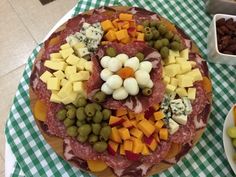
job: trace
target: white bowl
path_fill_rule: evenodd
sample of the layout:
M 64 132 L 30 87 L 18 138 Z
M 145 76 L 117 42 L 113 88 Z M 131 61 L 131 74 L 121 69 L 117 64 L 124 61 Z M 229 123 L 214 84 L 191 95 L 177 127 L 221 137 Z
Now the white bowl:
M 233 18 L 234 21 L 236 21 L 236 16 L 233 15 L 217 14 L 215 15 L 214 16 L 210 26 L 208 33 L 208 44 L 207 42 L 208 50 L 208 61 L 210 62 L 219 63 L 223 64 L 236 65 L 236 55 L 222 54 L 224 53 L 219 52 L 218 48 L 217 39 L 216 26 L 216 22 L 218 19 L 225 18 L 226 20 L 230 18 Z
M 223 130 L 223 143 L 226 156 L 231 167 L 235 174 L 236 174 L 236 164 L 233 160 L 233 154 L 236 153 L 236 151 L 233 146 L 231 139 L 227 134 L 227 129 L 230 127 L 234 126 L 233 109 L 234 105 L 229 112 L 225 120 Z

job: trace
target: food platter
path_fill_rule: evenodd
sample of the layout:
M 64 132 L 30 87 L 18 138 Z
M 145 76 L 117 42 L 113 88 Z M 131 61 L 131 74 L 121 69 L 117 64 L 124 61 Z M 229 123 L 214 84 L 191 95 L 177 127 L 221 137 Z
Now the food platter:
M 56 153 L 67 161 L 83 170 L 88 171 L 98 176 L 120 176 L 124 175 L 149 176 L 160 172 L 176 164 L 198 141 L 204 131 L 211 108 L 211 98 L 212 94 L 211 83 L 206 63 L 202 58 L 197 47 L 183 31 L 167 20 L 154 13 L 139 8 L 125 7 L 102 7 L 78 15 L 61 26 L 46 40 L 36 59 L 30 80 L 30 92 L 31 108 L 38 126 L 45 139 L 52 147 Z M 74 137 L 74 133 L 69 132 L 61 121 L 55 118 L 57 113 L 66 105 L 74 105 L 78 111 L 80 106 L 76 107 L 73 101 L 63 98 L 57 99 L 58 93 L 61 97 L 69 91 L 62 92 L 64 86 L 61 80 L 73 82 L 73 91 L 81 89 L 76 79 L 81 76 L 76 77 L 68 76 L 74 66 L 68 52 L 71 44 L 76 34 L 77 40 L 86 24 L 91 30 L 98 27 L 92 25 L 99 22 L 103 31 L 98 45 L 87 45 L 77 49 L 76 57 L 85 58 L 82 54 L 85 50 L 80 48 L 87 48 L 86 55 L 91 57 L 85 61 L 88 65 L 80 69 L 88 74 L 88 80 L 84 82 L 86 94 L 80 91 L 80 94 L 87 98 L 89 103 L 97 102 L 102 104 L 102 110 L 111 109 L 113 114 L 104 123 L 113 130 L 107 141 L 108 148 L 100 154 L 98 152 L 94 153 L 94 149 L 101 150 L 94 147 L 96 143 L 89 145 L 78 140 Z M 139 67 L 134 70 L 134 64 L 125 63 L 116 70 L 117 65 L 111 64 L 110 71 L 119 75 L 124 83 L 127 78 L 135 78 L 138 86 L 135 93 L 129 82 L 121 92 L 116 91 L 117 79 L 105 79 L 107 75 L 101 74 L 103 70 L 107 69 L 103 61 L 105 57 L 116 57 L 121 54 L 128 55 L 127 61 L 138 59 Z M 190 101 L 192 110 L 186 115 L 174 119 L 173 106 L 170 119 L 164 111 L 163 102 L 172 95 L 174 102 L 184 100 Z M 152 30 L 157 30 L 163 36 L 170 32 L 176 35 L 179 39 L 174 40 L 172 35 L 168 41 L 162 39 L 153 37 L 154 33 L 148 31 L 151 27 L 145 26 L 144 21 L 160 22 L 165 30 L 155 23 Z M 137 131 L 147 138 L 135 147 L 143 146 L 141 151 L 134 148 L 127 150 L 122 154 L 120 148 L 126 146 L 126 142 L 140 142 Z M 104 162 L 98 164 L 92 162 L 97 160 L 105 162 L 105 168 L 101 171 L 92 168 L 90 164 L 104 167 Z M 149 70 L 150 75 L 140 71 L 147 70 L 146 64 L 142 70 L 141 62 L 151 63 Z M 100 89 L 102 93 L 106 93 L 106 100 L 100 102 L 101 96 L 96 96 Z M 139 79 L 145 74 L 153 84 L 143 84 L 146 79 Z M 124 68 L 137 71 L 129 76 Z M 59 69 L 60 62 L 71 70 Z M 118 166 L 120 161 L 130 165 L 121 166 L 117 169 L 113 166 Z M 55 76 L 43 77 L 45 70 Z M 91 39 L 94 34 L 90 32 L 86 28 L 85 32 Z M 111 87 L 113 92 L 103 88 L 104 83 Z M 192 77 L 187 85 L 185 81 L 190 77 L 185 74 L 190 72 Z M 117 17 L 123 24 L 115 26 Z M 112 134 L 120 136 L 122 140 L 118 141 Z M 56 54 L 61 57 L 54 59 L 51 54 Z M 67 75 L 59 80 L 59 73 Z M 135 114 L 135 121 L 130 117 L 131 113 Z M 127 122 L 133 121 L 133 125 L 129 127 Z M 77 71 L 83 64 L 76 65 Z M 182 67 L 181 71 L 177 71 L 176 67 Z M 93 123 L 100 122 L 97 117 Z M 115 129 L 119 129 L 118 134 L 114 133 Z M 126 104 L 128 99 L 133 104 Z M 142 54 L 141 60 L 137 52 Z M 61 86 L 54 84 L 59 81 Z M 86 153 L 77 155 L 81 151 Z M 173 82 L 167 81 L 169 77 Z M 76 100 L 78 97 L 78 92 L 76 92 Z M 182 47 L 176 47 L 180 43 Z M 152 130 L 146 129 L 145 125 Z M 88 156 L 95 153 L 95 156 Z M 121 118 L 121 114 L 126 117 Z M 162 48 L 159 46 L 161 41 Z M 147 147 L 145 152 L 143 148 Z M 151 112 L 150 116 L 146 115 Z M 168 120 L 167 124 L 164 120 Z M 62 61 L 61 58 L 67 61 Z M 138 74 L 139 69 L 141 74 Z

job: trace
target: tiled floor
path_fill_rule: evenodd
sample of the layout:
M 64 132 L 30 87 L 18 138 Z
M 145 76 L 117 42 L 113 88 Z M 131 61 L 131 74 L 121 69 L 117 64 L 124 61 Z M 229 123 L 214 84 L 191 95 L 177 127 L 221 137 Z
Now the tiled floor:
M 32 49 L 36 47 L 37 43 L 40 43 L 45 36 L 58 20 L 76 4 L 77 0 L 57 0 L 43 6 L 38 0 L 0 0 L 0 70 L 0 92 L 4 97 L 4 102 L 0 101 L 0 172 L 0 177 L 4 176 L 4 145 L 5 141 L 4 136 L 4 128 L 11 104 L 24 68 L 24 65 Z

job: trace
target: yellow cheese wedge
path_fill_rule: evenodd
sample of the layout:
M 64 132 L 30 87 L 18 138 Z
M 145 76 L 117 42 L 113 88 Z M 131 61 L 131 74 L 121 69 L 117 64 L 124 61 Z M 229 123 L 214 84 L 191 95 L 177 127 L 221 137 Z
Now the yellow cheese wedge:
M 178 79 L 174 78 L 173 76 L 170 80 L 170 84 L 177 87 L 178 83 Z
M 188 91 L 188 97 L 190 100 L 194 100 L 196 96 L 196 88 L 189 88 Z
M 65 59 L 69 56 L 74 53 L 74 50 L 70 47 L 71 48 L 67 48 L 59 51 L 63 58 Z
M 65 69 L 65 75 L 68 80 L 70 76 L 71 75 L 75 73 L 76 73 L 77 68 L 75 67 L 77 66 L 67 66 Z
M 52 77 L 48 79 L 47 82 L 47 89 L 50 90 L 59 90 L 60 88 L 60 79 L 59 79 L 55 77 Z
M 92 61 L 86 61 L 84 66 L 85 70 L 90 71 L 88 72 L 92 72 L 92 68 L 93 66 Z
M 62 58 L 61 54 L 59 53 L 52 53 L 51 52 L 50 57 L 51 60 L 55 58 L 58 59 L 58 58 Z
M 85 69 L 85 67 L 87 60 L 86 60 L 82 58 L 81 57 L 79 61 L 76 65 L 77 68 L 79 68 L 77 69 L 81 71 Z
M 179 51 L 177 51 L 169 50 L 169 56 L 179 57 L 180 56 Z
M 50 97 L 50 102 L 59 103 L 61 103 L 61 99 L 56 93 L 52 93 Z
M 61 51 L 62 50 L 69 48 L 70 48 L 70 45 L 67 43 L 66 43 L 60 46 Z
M 176 89 L 176 93 L 181 97 L 188 96 L 188 94 L 185 88 L 179 87 Z
M 175 60 L 176 58 L 176 63 L 181 64 L 181 63 L 186 61 L 186 59 L 181 57 L 176 57 Z
M 52 58 L 49 60 L 53 61 L 58 62 L 64 62 L 64 59 L 60 58 Z
M 169 93 L 174 92 L 176 88 L 176 86 L 169 84 L 167 84 L 166 87 L 166 92 Z
M 75 65 L 79 62 L 79 58 L 73 54 L 69 56 L 66 60 L 67 63 L 71 65 Z
M 90 76 L 89 71 L 81 71 L 77 73 L 75 73 L 70 75 L 69 79 L 71 82 L 80 81 L 84 81 L 88 80 Z
M 78 94 L 77 93 L 72 91 L 72 92 L 69 93 L 67 97 L 61 99 L 62 103 L 64 104 L 68 104 L 74 102 L 76 99 Z
M 65 78 L 65 76 L 64 72 L 63 72 L 60 70 L 59 70 L 55 72 L 54 71 L 53 75 L 60 80 L 64 78 Z
M 169 65 L 168 65 L 164 67 L 165 73 L 166 76 L 173 77 L 178 74 L 179 74 L 181 70 L 180 65 L 181 64 L 171 64 Z
M 47 80 L 53 76 L 49 71 L 45 71 L 40 77 L 41 80 L 45 83 L 47 83 Z
M 180 75 L 176 78 L 178 78 L 178 86 L 181 87 L 189 87 L 193 86 L 193 78 L 188 75 Z
M 63 86 L 69 81 L 66 79 L 62 79 L 60 84 L 62 85 L 60 86 Z
M 180 57 L 182 57 L 186 59 L 187 61 L 189 57 L 189 49 L 187 48 L 183 50 L 180 52 Z
M 44 64 L 45 67 L 46 65 L 46 67 L 51 69 L 54 70 L 64 70 L 67 64 L 64 62 L 60 62 L 48 60 L 46 60 Z
M 180 64 L 181 71 L 181 74 L 187 73 L 187 72 L 191 71 L 192 67 L 190 62 L 186 61 L 182 62 Z
M 79 82 L 74 82 L 73 85 L 73 91 L 76 92 L 80 93 L 84 93 L 84 89 L 83 82 L 77 81 Z
M 66 98 L 72 91 L 72 83 L 71 82 L 67 82 L 60 90 L 58 93 L 58 96 L 62 98 Z
M 166 76 L 164 76 L 163 81 L 166 85 L 167 84 L 170 83 L 170 79 L 171 81 L 170 77 Z
M 199 69 L 198 68 L 194 69 L 191 71 L 185 74 L 187 75 L 188 75 L 188 76 L 193 78 L 193 82 L 202 80 L 202 78 L 203 80 L 202 75 Z
M 169 55 L 168 58 L 167 57 L 164 61 L 166 66 L 167 65 L 176 63 L 175 56 L 171 55 Z

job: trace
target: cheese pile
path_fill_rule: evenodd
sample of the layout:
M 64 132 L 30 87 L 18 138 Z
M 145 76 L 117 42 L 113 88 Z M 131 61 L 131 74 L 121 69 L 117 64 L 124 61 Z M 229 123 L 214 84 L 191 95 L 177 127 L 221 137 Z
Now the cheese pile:
M 92 71 L 92 62 L 78 57 L 74 54 L 75 52 L 71 46 L 67 43 L 60 47 L 61 49 L 58 53 L 54 53 L 50 54 L 50 60 L 46 60 L 44 64 L 49 69 L 53 70 L 53 72 L 46 71 L 39 77 L 43 82 L 47 84 L 47 89 L 52 91 L 50 99 L 51 102 L 67 104 L 74 102 L 79 95 L 84 96 L 86 95 L 86 93 L 83 86 L 83 82 L 88 80 L 90 76 L 90 72 Z
M 152 69 L 152 63 L 148 61 L 144 61 L 140 62 L 138 58 L 136 57 L 129 58 L 126 54 L 120 54 L 115 57 L 104 56 L 101 60 L 100 62 L 103 68 L 105 68 L 101 71 L 100 75 L 101 79 L 106 82 L 102 85 L 101 89 L 104 93 L 108 95 L 112 95 L 113 99 L 118 100 L 123 100 L 127 98 L 129 94 L 130 95 L 134 96 L 138 94 L 140 89 L 145 88 L 151 88 L 153 87 L 153 83 L 150 77 L 150 73 Z M 126 77 L 122 77 L 119 73 L 120 70 L 124 69 L 131 70 L 132 74 L 131 75 Z
M 193 84 L 195 81 L 199 81 L 203 79 L 200 71 L 198 68 L 194 68 L 196 64 L 194 61 L 188 61 L 189 51 L 189 49 L 185 49 L 180 52 L 178 51 L 174 51 L 170 50 L 168 58 L 164 61 L 164 76 L 163 80 L 166 85 L 166 92 L 168 93 L 175 92 L 181 97 L 187 96 L 190 100 L 194 100 L 196 96 L 196 88 L 192 88 Z

